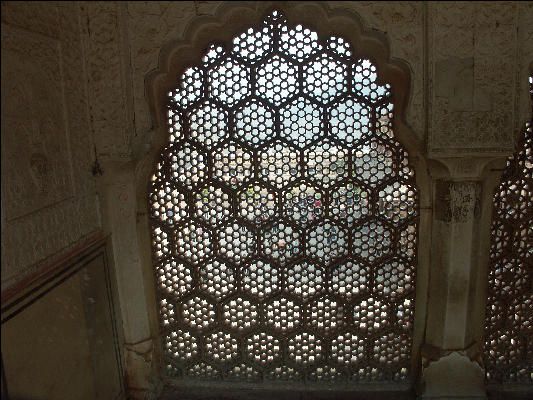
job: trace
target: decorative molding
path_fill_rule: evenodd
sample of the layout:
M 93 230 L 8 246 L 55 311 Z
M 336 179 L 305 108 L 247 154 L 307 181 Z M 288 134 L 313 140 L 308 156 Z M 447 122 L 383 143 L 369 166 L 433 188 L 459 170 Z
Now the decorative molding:
M 2 163 L 5 168 L 2 175 L 10 184 L 5 186 L 6 222 L 22 217 L 39 209 L 64 200 L 73 196 L 72 169 L 70 161 L 67 135 L 67 125 L 65 119 L 65 101 L 62 88 L 63 77 L 62 70 L 62 45 L 57 40 L 5 24 L 2 28 L 2 118 Z

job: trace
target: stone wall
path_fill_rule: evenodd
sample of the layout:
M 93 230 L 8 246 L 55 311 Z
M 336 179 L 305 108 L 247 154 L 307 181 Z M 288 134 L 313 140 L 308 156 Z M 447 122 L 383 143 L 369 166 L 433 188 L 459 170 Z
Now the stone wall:
M 29 3 L 3 2 L 2 7 L 2 223 L 2 290 L 38 272 L 44 261 L 71 247 L 99 229 L 101 225 L 95 183 L 91 170 L 95 153 L 88 109 L 84 55 L 82 43 L 83 21 L 80 7 L 73 3 Z
M 148 379 L 155 362 L 152 356 L 152 330 L 157 326 L 149 255 L 145 254 L 146 234 L 139 227 L 139 217 L 146 205 L 135 204 L 137 163 L 158 134 L 147 98 L 146 75 L 159 67 L 161 49 L 185 38 L 204 17 L 215 16 L 223 2 L 210 1 L 154 2 L 2 3 L 2 290 L 40 270 L 44 261 L 67 250 L 101 228 L 112 235 L 124 329 L 128 383 L 140 393 L 156 384 Z M 533 2 L 347 2 L 323 2 L 328 10 L 356 15 L 365 30 L 386 36 L 391 58 L 403 61 L 411 71 L 411 90 L 405 120 L 425 147 L 431 171 L 427 185 L 426 224 L 437 221 L 431 233 L 444 243 L 432 251 L 454 247 L 457 231 L 468 240 L 461 244 L 461 267 L 454 267 L 454 252 L 428 261 L 428 265 L 439 268 L 446 283 L 430 283 L 443 299 L 429 304 L 428 335 L 424 340 L 439 354 L 459 344 L 462 349 L 479 339 L 480 329 L 476 329 L 483 317 L 483 266 L 470 264 L 473 257 L 487 249 L 491 190 L 498 178 L 497 171 L 488 178 L 482 174 L 489 163 L 511 154 L 518 132 L 531 115 L 527 80 L 533 55 Z M 482 211 L 466 221 L 443 221 L 441 212 L 432 212 L 432 198 L 440 196 L 442 187 L 456 189 L 465 185 L 474 187 Z M 466 277 L 463 285 L 469 293 L 457 299 L 452 287 L 457 276 Z M 470 321 L 465 321 L 465 313 L 451 315 L 454 307 L 479 313 Z M 104 174 L 92 174 L 96 155 Z M 453 203 L 457 196 L 449 194 L 438 201 Z
M 152 121 L 145 95 L 144 79 L 147 73 L 157 67 L 159 51 L 165 44 L 181 38 L 192 20 L 200 16 L 214 14 L 220 2 L 94 2 L 72 4 L 52 3 L 29 4 L 9 2 L 2 5 L 3 94 L 2 151 L 4 186 L 2 208 L 3 248 L 6 252 L 2 262 L 3 288 L 37 263 L 74 243 L 100 226 L 91 166 L 94 161 L 93 137 L 99 159 L 132 159 L 146 141 L 150 140 Z M 406 61 L 412 69 L 411 95 L 406 119 L 418 137 L 426 142 L 431 154 L 511 151 L 517 131 L 529 117 L 527 77 L 533 46 L 532 2 L 443 3 L 331 2 L 328 6 L 333 10 L 340 9 L 359 14 L 366 30 L 380 31 L 388 37 L 392 57 Z M 29 236 L 40 239 L 22 240 Z

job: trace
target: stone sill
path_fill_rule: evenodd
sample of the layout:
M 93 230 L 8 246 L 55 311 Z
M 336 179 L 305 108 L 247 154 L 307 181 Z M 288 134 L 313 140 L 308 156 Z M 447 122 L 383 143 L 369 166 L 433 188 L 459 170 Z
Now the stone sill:
M 417 398 L 411 383 L 400 383 L 380 382 L 351 384 L 318 382 L 306 383 L 291 382 L 290 384 L 282 382 L 269 383 L 229 382 L 207 382 L 184 380 L 167 382 L 159 398 L 161 400 L 171 400 L 175 399 L 186 400 L 254 400 L 258 399 L 269 400 L 297 399 L 302 400 L 334 399 L 367 400 L 413 400 Z

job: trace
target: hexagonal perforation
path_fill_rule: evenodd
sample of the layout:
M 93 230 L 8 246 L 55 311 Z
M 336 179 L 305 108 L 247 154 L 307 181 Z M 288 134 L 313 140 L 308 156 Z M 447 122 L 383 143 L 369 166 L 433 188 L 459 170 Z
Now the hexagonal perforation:
M 189 112 L 190 136 L 209 150 L 211 150 L 221 139 L 227 135 L 227 121 L 228 115 L 225 111 L 212 102 L 208 101 L 205 101 Z
M 498 294 L 500 297 L 508 299 L 519 295 L 523 292 L 523 288 L 530 285 L 530 274 L 529 274 L 526 266 L 521 264 L 521 260 L 514 258 L 502 258 L 495 263 L 493 270 L 489 271 L 489 279 L 491 283 L 491 290 Z
M 193 67 L 187 69 L 183 74 L 180 80 L 180 84 L 178 88 L 171 92 L 170 96 L 171 98 L 170 105 L 176 104 L 184 108 L 186 108 L 199 99 L 202 94 L 203 70 L 197 67 Z
M 307 245 L 306 254 L 318 261 L 329 263 L 341 257 L 345 256 L 348 252 L 348 235 L 344 229 L 338 225 L 330 221 L 325 221 L 309 229 L 307 236 Z
M 209 91 L 214 98 L 229 106 L 232 106 L 246 95 L 248 94 L 249 87 L 249 75 L 248 68 L 238 63 L 237 61 L 230 59 L 208 71 L 209 77 Z
M 513 240 L 513 236 L 514 227 L 501 221 L 495 220 L 492 224 L 491 231 L 493 234 L 493 238 L 491 242 L 491 249 L 490 254 L 493 259 L 499 258 L 509 251 L 512 251 L 515 244 Z
M 418 197 L 414 184 L 414 171 L 393 132 L 394 108 L 390 85 L 380 81 L 376 65 L 360 56 L 344 38 L 322 37 L 303 25 L 289 25 L 283 13 L 273 9 L 261 23 L 237 34 L 231 42 L 210 44 L 197 65 L 187 66 L 168 95 L 164 115 L 169 137 L 150 180 L 150 217 L 165 374 L 171 377 L 257 383 L 270 381 L 348 382 L 408 379 L 411 343 L 391 336 L 411 337 L 413 326 L 415 268 L 417 259 Z M 504 231 L 508 234 L 499 244 L 501 263 L 513 238 L 520 238 L 515 251 L 526 255 L 529 226 L 517 221 L 524 212 L 509 213 Z M 502 312 L 516 331 L 518 321 L 529 330 L 532 322 L 519 316 L 524 310 L 514 303 Z M 513 186 L 499 192 L 505 195 Z
M 252 155 L 238 144 L 237 143 L 229 142 L 216 149 L 213 156 L 214 162 L 214 169 L 213 178 L 218 180 L 224 183 L 231 188 L 234 189 L 238 188 L 245 180 L 252 176 Z
M 377 81 L 377 70 L 374 64 L 369 59 L 362 59 L 354 66 L 353 75 L 353 81 L 354 89 L 362 95 L 368 101 L 376 103 L 390 96 L 390 84 L 380 85 Z
M 299 371 L 285 365 L 283 365 L 273 369 L 266 374 L 265 378 L 271 381 L 297 381 L 302 379 L 302 375 Z
M 372 132 L 371 127 L 371 110 L 363 103 L 361 103 L 354 99 L 348 98 L 334 103 L 330 110 L 330 115 L 329 122 L 331 126 L 331 134 L 349 148 L 353 147 L 366 138 Z
M 253 368 L 253 367 L 243 363 L 236 366 L 231 369 L 225 373 L 225 380 L 230 381 L 243 382 L 258 382 L 261 378 L 260 373 Z
M 246 219 L 251 223 L 258 225 L 265 223 L 272 219 L 276 214 L 277 211 L 276 198 L 274 191 L 264 186 L 256 185 L 243 188 L 238 194 L 239 208 L 238 212 L 241 217 Z
M 280 357 L 281 349 L 280 341 L 270 334 L 263 332 L 254 334 L 246 339 L 246 347 L 250 358 L 257 363 L 264 365 L 271 363 Z
M 165 336 L 164 346 L 166 350 L 167 356 L 173 359 L 182 360 L 190 359 L 196 356 L 198 352 L 198 341 L 196 337 L 189 332 L 178 329 L 179 330 L 172 331 Z
M 231 334 L 221 331 L 219 331 L 207 336 L 205 340 L 206 344 L 206 349 L 207 353 L 213 361 L 221 363 L 231 361 L 237 357 L 238 345 L 237 341 Z
M 211 380 L 216 379 L 220 377 L 220 371 L 213 366 L 209 364 L 204 362 L 200 362 L 191 366 L 187 370 L 187 375 L 194 378 L 198 379 L 207 380 Z
M 155 226 L 152 232 L 152 247 L 154 255 L 159 259 L 171 253 L 171 248 L 169 240 L 169 236 L 167 232 L 159 227 Z
M 322 268 L 312 263 L 302 262 L 304 263 L 298 263 L 286 268 L 285 273 L 286 290 L 290 293 L 299 297 L 305 300 L 324 290 L 325 272 Z
M 311 102 L 306 98 L 300 97 L 295 100 L 284 107 L 280 112 L 281 136 L 288 141 L 302 148 L 308 145 L 313 141 L 321 138 L 323 134 L 321 112 L 320 108 Z
M 320 331 L 324 335 L 329 335 L 331 334 L 344 325 L 344 316 L 345 316 L 342 304 L 339 304 L 339 301 L 331 297 L 327 296 L 313 301 L 308 305 L 309 309 L 308 317 L 309 319 L 309 325 Z
M 151 209 L 153 217 L 166 224 L 171 227 L 177 224 L 188 215 L 188 208 L 184 193 L 179 190 L 169 182 L 163 182 L 155 181 L 152 188 L 151 201 L 152 207 Z
M 212 245 L 210 232 L 199 224 L 190 222 L 188 223 L 183 223 L 176 231 L 175 245 L 176 253 L 181 257 L 193 263 L 197 263 L 205 259 L 211 255 L 212 250 L 211 245 Z
M 352 260 L 347 260 L 346 262 L 342 262 L 334 268 L 331 277 L 331 287 L 334 293 L 351 298 L 367 292 L 369 290 L 370 276 L 370 269 L 363 264 L 360 264 Z
M 359 220 L 362 219 L 371 214 L 371 205 L 370 203 L 372 191 L 361 185 L 355 182 L 343 184 L 333 187 L 331 194 L 330 217 L 341 224 L 345 224 L 351 227 Z
M 231 194 L 224 189 L 210 185 L 197 190 L 194 197 L 195 203 L 196 215 L 207 223 L 208 223 L 214 226 L 223 221 L 231 214 Z
M 258 315 L 257 306 L 253 301 L 240 297 L 227 299 L 223 305 L 223 313 L 224 323 L 228 326 L 236 330 L 242 331 L 253 327 L 258 321 Z
M 240 139 L 245 141 L 249 146 L 257 147 L 269 139 L 274 135 L 274 113 L 257 100 L 250 100 L 245 105 L 238 109 L 235 116 L 236 122 L 236 134 Z
M 201 330 L 213 325 L 215 321 L 215 306 L 207 300 L 198 296 L 196 296 L 183 302 L 182 309 L 183 320 L 190 328 Z
M 275 55 L 265 63 L 261 67 L 257 72 L 257 91 L 264 98 L 274 105 L 278 106 L 296 93 L 298 88 L 298 84 L 296 79 L 298 74 L 297 67 L 289 61 L 277 55 Z
M 232 221 L 222 226 L 219 232 L 218 245 L 218 253 L 221 258 L 227 259 L 235 263 L 239 263 L 254 254 L 256 245 L 254 234 L 245 226 Z
M 392 184 L 388 185 L 380 190 L 378 195 L 379 199 L 379 214 L 389 220 L 396 222 L 400 222 L 417 214 L 416 205 L 416 193 L 412 186 L 399 182 L 395 182 Z
M 399 363 L 401 360 L 405 360 L 409 355 L 407 352 L 409 351 L 411 338 L 404 334 L 399 334 L 392 332 L 377 338 L 374 343 L 373 350 L 374 358 L 380 363 L 389 366 L 395 363 Z
M 200 268 L 200 286 L 203 291 L 214 297 L 219 301 L 231 293 L 232 293 L 235 288 L 235 270 L 224 263 L 217 260 L 211 262 Z
M 207 173 L 206 155 L 200 150 L 188 143 L 184 143 L 183 145 L 174 147 L 169 155 L 171 178 L 178 183 L 184 185 L 191 190 L 194 186 L 203 181 Z
M 376 123 L 375 134 L 380 137 L 384 140 L 394 139 L 393 124 L 393 103 L 388 103 L 383 105 L 376 108 Z
M 256 62 L 270 52 L 272 45 L 272 41 L 271 34 L 268 28 L 266 26 L 259 30 L 255 30 L 251 27 L 245 32 L 233 39 L 233 50 L 235 54 L 252 63 Z
M 374 279 L 375 283 L 374 289 L 378 294 L 394 298 L 408 293 L 412 291 L 414 287 L 414 283 L 412 280 L 414 272 L 409 264 L 400 259 L 395 258 L 384 263 L 375 269 L 375 275 Z
M 300 174 L 300 169 L 298 165 L 300 157 L 297 149 L 292 146 L 280 141 L 276 141 L 264 149 L 260 154 L 260 177 L 264 180 L 277 188 L 281 188 L 296 178 Z
M 342 147 L 327 139 L 323 139 L 317 144 L 305 151 L 305 156 L 306 177 L 320 187 L 328 188 L 348 175 L 348 152 Z
M 210 66 L 216 62 L 224 57 L 225 53 L 224 47 L 216 44 L 211 44 L 207 50 L 202 58 L 202 62 L 207 66 Z
M 304 92 L 326 104 L 343 94 L 346 90 L 348 85 L 346 73 L 347 69 L 346 65 L 342 62 L 335 60 L 330 56 L 326 54 L 322 55 L 308 63 L 304 68 L 303 78 L 305 83 L 304 86 Z
M 305 366 L 312 364 L 318 361 L 322 358 L 322 342 L 316 335 L 305 332 L 292 336 L 288 341 L 288 355 L 291 360 L 297 364 Z
M 311 57 L 314 54 L 322 49 L 322 47 L 319 43 L 317 34 L 309 29 L 305 28 L 301 25 L 298 25 L 291 29 L 283 24 L 280 33 L 280 50 L 288 56 L 300 62 Z
M 289 186 L 283 193 L 283 214 L 301 226 L 306 226 L 321 219 L 324 215 L 323 193 L 311 184 L 305 183 L 300 183 L 302 184 Z
M 394 153 L 393 148 L 383 142 L 375 140 L 358 146 L 355 155 L 353 167 L 353 174 L 359 181 L 366 182 L 375 187 L 385 181 L 389 180 L 394 177 L 395 168 Z
M 301 310 L 299 305 L 292 300 L 285 297 L 281 297 L 268 302 L 265 307 L 267 319 L 267 324 L 271 327 L 281 332 L 286 332 L 294 329 L 301 323 Z
M 169 143 L 173 144 L 177 143 L 180 139 L 182 139 L 184 134 L 183 129 L 182 118 L 182 114 L 175 111 L 169 106 L 169 108 L 167 111 L 167 126 L 169 134 Z M 158 169 L 160 172 L 160 168 L 158 165 Z
M 187 293 L 192 287 L 192 274 L 191 269 L 176 259 L 171 258 L 161 261 L 157 266 L 158 287 L 166 294 L 172 294 L 178 296 Z
M 325 366 L 320 366 L 310 373 L 309 372 L 308 378 L 312 381 L 318 381 L 339 382 L 345 380 L 344 373 L 337 367 L 327 365 Z
M 243 269 L 243 289 L 251 295 L 261 299 L 265 298 L 278 290 L 279 286 L 278 269 L 269 264 L 260 260 L 249 264 Z
M 162 298 L 159 303 L 159 311 L 160 319 L 161 323 L 164 327 L 172 325 L 176 322 L 176 306 L 166 298 Z
M 389 323 L 390 313 L 389 306 L 382 300 L 373 297 L 369 297 L 363 299 L 354 306 L 353 317 L 355 325 L 360 329 L 362 333 L 368 335 L 383 329 Z
M 398 245 L 399 247 L 397 253 L 412 260 L 416 256 L 417 240 L 417 227 L 412 224 L 408 224 L 401 229 L 400 232 Z
M 337 360 L 339 363 L 347 365 L 356 363 L 360 360 L 365 358 L 365 353 L 364 340 L 352 333 L 346 332 L 332 340 L 331 352 L 333 358 Z
M 413 326 L 414 310 L 414 300 L 411 298 L 406 298 L 399 304 L 397 308 L 396 317 L 398 321 L 398 325 L 400 326 L 403 331 L 411 332 Z
M 327 41 L 327 48 L 337 55 L 346 59 L 350 59 L 353 55 L 353 51 L 350 45 L 347 41 L 342 38 L 334 36 L 331 36 Z
M 301 235 L 300 231 L 290 225 L 283 223 L 274 223 L 272 226 L 267 228 L 263 233 L 261 251 L 265 257 L 272 260 L 277 263 L 284 264 L 290 260 L 299 256 L 301 251 L 301 244 L 300 246 Z
M 373 262 L 378 259 L 385 256 L 390 253 L 393 237 L 392 233 L 388 226 L 378 221 L 369 221 L 357 228 L 353 235 L 354 246 L 359 250 L 357 256 L 369 261 L 369 262 Z

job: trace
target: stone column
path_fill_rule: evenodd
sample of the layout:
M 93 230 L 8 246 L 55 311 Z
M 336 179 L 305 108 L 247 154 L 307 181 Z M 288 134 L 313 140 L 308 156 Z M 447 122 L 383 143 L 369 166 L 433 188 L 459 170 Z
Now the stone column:
M 440 160 L 447 166 L 446 174 L 433 169 L 433 210 L 431 236 L 431 259 L 426 332 L 422 352 L 421 399 L 487 399 L 482 361 L 483 335 L 487 272 L 493 188 L 501 171 L 502 158 L 494 159 L 480 158 Z
M 113 260 L 116 266 L 118 290 L 119 294 L 118 304 L 121 310 L 124 336 L 123 355 L 125 367 L 125 376 L 128 399 L 138 399 L 155 398 L 154 394 L 158 388 L 155 370 L 157 364 L 154 358 L 154 346 L 151 320 L 153 311 L 148 308 L 154 302 L 150 300 L 150 288 L 146 288 L 146 282 L 151 282 L 146 277 L 146 270 L 143 266 L 144 257 L 139 246 L 135 169 L 133 161 L 111 161 L 103 164 L 104 173 L 101 179 L 100 188 L 104 218 L 104 229 L 111 234 L 113 246 Z

